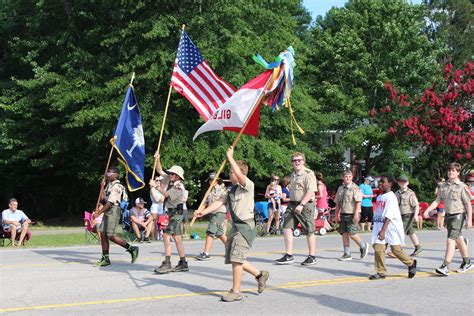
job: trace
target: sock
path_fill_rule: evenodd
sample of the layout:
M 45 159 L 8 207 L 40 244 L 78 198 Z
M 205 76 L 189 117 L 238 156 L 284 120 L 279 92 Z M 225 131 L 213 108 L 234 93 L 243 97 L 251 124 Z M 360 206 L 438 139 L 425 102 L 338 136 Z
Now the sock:
M 443 265 L 444 266 L 448 267 L 450 263 L 449 261 L 444 260 Z
M 126 243 L 125 248 L 128 250 L 130 250 L 132 246 L 128 243 Z
M 470 259 L 467 257 L 465 258 L 463 258 L 463 263 L 468 264 L 470 263 Z
M 290 254 L 285 254 L 289 257 L 292 258 L 294 256 Z
M 344 255 L 350 255 L 350 253 L 349 246 L 344 246 Z
M 421 245 L 419 244 L 417 245 L 415 245 L 415 249 L 420 249 L 421 247 Z
M 102 253 L 104 257 L 109 257 L 109 251 L 103 251 Z
M 256 279 L 258 279 L 262 276 L 262 272 L 260 270 L 260 272 L 256 277 Z
M 363 250 L 367 249 L 366 248 L 366 244 L 365 243 L 361 243 L 360 249 Z
M 170 260 L 171 256 L 165 256 L 165 262 L 170 263 L 171 262 L 171 258 Z
M 180 261 L 184 263 L 185 261 L 186 263 L 186 257 L 184 256 L 185 257 L 180 257 Z

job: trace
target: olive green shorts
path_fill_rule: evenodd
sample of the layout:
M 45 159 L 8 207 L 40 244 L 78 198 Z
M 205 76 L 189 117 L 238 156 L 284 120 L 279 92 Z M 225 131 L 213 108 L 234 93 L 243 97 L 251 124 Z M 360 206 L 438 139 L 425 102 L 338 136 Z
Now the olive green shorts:
M 239 232 L 233 227 L 228 237 L 227 241 L 225 245 L 225 264 L 238 263 L 244 263 L 245 260 L 250 249 L 250 246 L 247 241 L 240 232 Z
M 349 233 L 351 235 L 356 235 L 359 230 L 359 226 L 355 224 L 353 220 L 354 214 L 340 214 L 340 223 L 338 231 L 341 235 L 345 233 Z
M 182 232 L 181 223 L 183 219 L 183 214 L 178 214 L 178 213 L 174 211 L 170 211 L 169 214 L 169 223 L 167 227 L 164 231 L 164 233 L 174 236 L 175 235 L 182 235 Z
M 98 230 L 106 236 L 111 236 L 115 234 L 117 226 L 119 226 L 119 222 L 121 217 L 121 210 L 119 206 L 118 205 L 114 205 L 110 207 L 110 208 L 104 215 L 101 223 Z
M 403 223 L 404 231 L 407 236 L 411 235 L 415 233 L 415 230 L 413 225 L 415 221 L 415 214 L 413 213 L 410 214 L 403 214 L 402 216 L 401 214 Z
M 225 234 L 225 229 L 224 224 L 225 226 L 226 213 L 218 212 L 220 213 L 216 213 L 212 214 L 206 231 L 206 234 L 213 237 L 219 237 Z
M 462 236 L 462 229 L 464 221 L 465 213 L 460 213 L 462 214 L 452 214 L 454 215 L 446 214 L 445 216 L 445 220 L 448 236 L 447 234 L 448 239 L 452 239 L 455 240 Z
M 301 214 L 296 214 L 294 211 L 298 204 L 290 202 L 284 214 L 284 229 L 296 229 L 299 222 L 306 231 L 308 235 L 314 234 L 315 230 L 315 221 L 314 217 L 315 213 L 315 206 L 313 202 L 308 202 L 303 208 Z

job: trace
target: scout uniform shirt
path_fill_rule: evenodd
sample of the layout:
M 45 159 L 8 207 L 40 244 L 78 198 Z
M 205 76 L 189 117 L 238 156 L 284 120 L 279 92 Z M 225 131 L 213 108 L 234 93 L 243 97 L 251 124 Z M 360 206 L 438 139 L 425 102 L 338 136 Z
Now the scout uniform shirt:
M 447 214 L 459 214 L 465 212 L 465 208 L 470 202 L 471 197 L 467 185 L 462 182 L 458 178 L 454 183 L 446 182 L 440 185 L 438 194 L 436 200 L 438 202 L 444 202 L 444 207 Z
M 228 205 L 230 208 L 230 214 L 233 222 L 233 226 L 238 230 L 251 246 L 256 235 L 254 216 L 254 183 L 246 177 L 245 187 L 239 184 L 233 184 L 228 194 Z
M 225 205 L 227 201 L 227 190 L 224 184 L 216 184 L 209 195 L 207 201 L 208 205 L 216 201 L 221 200 L 224 204 L 219 208 L 213 212 L 212 213 L 212 214 L 221 213 L 226 213 L 227 211 Z
M 344 214 L 354 214 L 356 207 L 356 203 L 362 201 L 362 193 L 359 188 L 355 183 L 351 182 L 348 186 L 341 185 L 338 189 L 336 194 L 335 203 L 340 205 L 341 213 Z
M 293 171 L 292 178 L 290 184 L 290 196 L 292 202 L 300 203 L 303 198 L 307 192 L 313 192 L 317 191 L 317 183 L 315 175 L 313 171 L 305 167 L 298 173 Z
M 419 202 L 418 201 L 416 195 L 414 191 L 408 188 L 406 191 L 402 191 L 400 188 L 395 194 L 398 200 L 400 212 L 403 215 L 415 213 L 416 206 L 417 206 Z
M 165 201 L 165 205 L 166 209 L 170 210 L 171 209 L 175 209 L 179 206 L 177 205 L 183 203 L 183 196 L 185 188 L 182 182 L 181 181 L 177 181 L 173 183 L 170 182 L 170 180 L 169 175 L 164 175 L 162 181 L 167 188 L 166 191 L 170 193 L 170 195 Z
M 121 199 L 122 201 L 123 190 L 123 186 L 121 185 L 119 180 L 117 179 L 112 182 L 108 183 L 108 184 L 105 190 L 106 197 L 106 201 L 111 203 L 109 204 L 113 205 L 120 205 Z

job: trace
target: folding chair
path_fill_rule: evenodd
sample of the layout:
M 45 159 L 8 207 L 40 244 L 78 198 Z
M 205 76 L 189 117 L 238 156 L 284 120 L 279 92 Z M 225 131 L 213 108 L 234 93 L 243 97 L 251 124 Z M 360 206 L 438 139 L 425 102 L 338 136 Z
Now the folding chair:
M 2 225 L 0 225 L 0 237 L 2 245 L 3 248 L 5 245 L 5 241 L 7 242 L 6 246 L 12 245 L 11 244 L 11 232 L 5 232 Z M 30 230 L 28 230 L 25 236 L 22 244 L 25 245 L 25 243 L 29 240 L 30 240 L 32 235 Z M 17 233 L 15 239 L 16 241 L 20 241 L 19 240 L 21 233 Z
M 92 222 L 92 213 L 86 211 L 85 210 L 84 215 L 84 216 L 85 238 L 87 243 L 98 242 L 100 241 L 100 232 L 94 232 Z M 98 221 L 96 222 L 100 222 L 102 218 L 102 214 L 99 218 L 95 219 Z M 96 219 L 99 219 L 100 217 L 100 221 Z

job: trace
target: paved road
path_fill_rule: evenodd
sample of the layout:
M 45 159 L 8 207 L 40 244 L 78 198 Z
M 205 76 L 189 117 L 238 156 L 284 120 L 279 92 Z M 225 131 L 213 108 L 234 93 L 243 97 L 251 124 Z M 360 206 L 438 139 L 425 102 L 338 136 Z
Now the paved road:
M 256 292 L 256 283 L 248 274 L 243 279 L 244 301 L 232 303 L 220 303 L 220 295 L 231 287 L 231 267 L 223 264 L 223 245 L 217 241 L 214 248 L 216 254 L 211 261 L 199 262 L 189 259 L 190 272 L 157 276 L 152 270 L 163 261 L 163 244 L 157 243 L 140 245 L 140 257 L 134 265 L 129 264 L 129 255 L 118 247 L 111 247 L 112 266 L 97 269 L 91 265 L 99 258 L 100 249 L 98 245 L 78 247 L 39 249 L 0 249 L 0 313 L 47 315 L 80 314 L 110 314 L 123 315 L 151 313 L 157 314 L 186 315 L 226 314 L 230 315 L 325 314 L 441 314 L 466 315 L 474 310 L 474 269 L 462 275 L 452 271 L 449 277 L 434 276 L 433 270 L 440 264 L 444 252 L 445 232 L 429 231 L 418 233 L 426 249 L 418 260 L 419 271 L 415 279 L 406 279 L 406 268 L 396 259 L 387 259 L 390 277 L 380 281 L 368 281 L 367 276 L 373 273 L 373 253 L 364 260 L 340 262 L 335 259 L 341 255 L 341 241 L 339 236 L 331 235 L 317 238 L 319 264 L 309 267 L 299 265 L 305 258 L 306 246 L 305 237 L 295 238 L 295 255 L 297 263 L 290 266 L 278 266 L 273 263 L 281 254 L 283 247 L 283 238 L 261 238 L 256 240 L 250 256 L 250 261 L 259 268 L 271 272 L 267 290 L 259 296 Z M 184 245 L 190 258 L 203 249 L 203 241 L 189 241 Z M 461 262 L 457 253 L 451 268 L 457 268 Z M 474 241 L 474 235 L 471 230 L 467 235 Z M 175 265 L 177 257 L 174 252 L 172 260 Z M 370 235 L 362 235 L 367 242 Z M 357 249 L 353 247 L 355 258 Z

